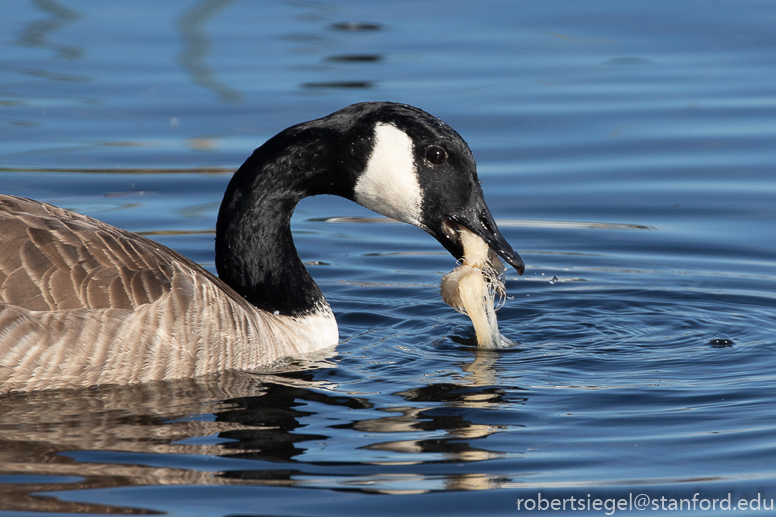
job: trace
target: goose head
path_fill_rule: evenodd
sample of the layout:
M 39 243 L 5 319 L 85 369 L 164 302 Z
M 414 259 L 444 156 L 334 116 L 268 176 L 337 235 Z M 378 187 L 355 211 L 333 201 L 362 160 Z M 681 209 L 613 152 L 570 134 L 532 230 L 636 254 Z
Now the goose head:
M 473 155 L 465 140 L 452 128 L 437 118 L 417 108 L 395 103 L 369 103 L 349 108 L 369 108 L 358 125 L 364 132 L 363 138 L 371 145 L 363 171 L 355 179 L 351 199 L 365 207 L 391 218 L 412 224 L 424 230 L 435 238 L 458 260 L 463 257 L 463 248 L 455 228 L 456 224 L 464 226 L 484 240 L 491 249 L 522 274 L 525 267 L 523 261 L 501 234 L 484 199 Z

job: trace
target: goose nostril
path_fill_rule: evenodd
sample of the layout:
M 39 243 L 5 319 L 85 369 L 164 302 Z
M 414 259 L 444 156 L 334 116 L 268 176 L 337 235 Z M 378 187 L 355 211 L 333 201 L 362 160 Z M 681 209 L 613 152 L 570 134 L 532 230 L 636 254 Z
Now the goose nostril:
M 486 212 L 483 211 L 480 216 L 480 221 L 485 230 L 490 233 L 496 233 L 495 229 L 493 228 L 488 220 L 486 213 Z

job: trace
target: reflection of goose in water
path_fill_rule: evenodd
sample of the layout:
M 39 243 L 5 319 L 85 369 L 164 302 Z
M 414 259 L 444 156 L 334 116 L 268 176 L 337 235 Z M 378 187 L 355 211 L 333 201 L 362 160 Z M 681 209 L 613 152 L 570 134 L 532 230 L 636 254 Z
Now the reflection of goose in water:
M 174 443 L 192 438 L 209 436 L 242 425 L 229 422 L 213 422 L 190 417 L 201 414 L 219 412 L 234 406 L 224 399 L 258 391 L 257 382 L 246 375 L 224 374 L 215 382 L 208 383 L 183 380 L 120 387 L 112 386 L 77 390 L 49 391 L 7 394 L 0 397 L 2 416 L 0 420 L 0 476 L 18 476 L 12 484 L 0 484 L 0 510 L 9 511 L 67 512 L 105 514 L 149 514 L 147 510 L 62 500 L 53 495 L 58 492 L 141 485 L 207 484 L 213 473 L 188 469 L 139 465 L 136 461 L 126 464 L 89 459 L 78 455 L 82 450 L 98 456 L 103 450 L 119 454 L 184 454 L 215 455 L 223 452 L 221 444 L 198 444 Z M 39 496 L 39 492 L 50 492 L 48 497 Z M 33 476 L 25 483 L 27 474 Z
M 219 279 L 174 251 L 148 239 L 51 205 L 9 196 L 0 198 L 0 390 L 53 388 L 63 386 L 143 382 L 200 376 L 219 371 L 255 369 L 278 359 L 336 345 L 338 338 L 337 326 L 328 303 L 296 253 L 289 223 L 296 204 L 305 197 L 322 194 L 340 195 L 384 215 L 419 227 L 435 237 L 457 259 L 464 253 L 453 226 L 463 225 L 485 241 L 489 247 L 522 273 L 524 264 L 500 233 L 484 201 L 472 154 L 464 140 L 450 127 L 422 110 L 401 104 L 376 102 L 353 105 L 326 117 L 287 128 L 257 149 L 232 177 L 221 205 L 216 230 L 216 261 Z
M 227 485 L 281 486 L 393 493 L 447 489 L 470 490 L 498 486 L 497 476 L 436 473 L 427 480 L 407 465 L 473 462 L 503 457 L 503 453 L 476 446 L 477 441 L 504 430 L 499 426 L 471 418 L 469 410 L 497 409 L 504 402 L 501 388 L 490 386 L 440 384 L 419 387 L 393 394 L 388 401 L 397 406 L 377 406 L 367 397 L 345 392 L 327 380 L 329 376 L 306 371 L 270 372 L 260 375 L 244 372 L 228 372 L 197 380 L 186 379 L 143 384 L 7 394 L 0 397 L 0 476 L 16 476 L 15 482 L 0 484 L 0 510 L 122 514 L 153 513 L 153 502 L 131 502 L 132 508 L 71 501 L 72 497 L 58 498 L 56 492 L 76 493 L 87 490 L 140 486 L 194 486 Z M 351 448 L 353 454 L 322 466 L 317 450 Z M 404 485 L 415 479 L 413 489 Z M 76 498 L 89 502 L 89 495 Z M 25 483 L 25 475 L 36 476 Z M 324 421 L 326 426 L 309 424 Z
M 58 491 L 75 491 L 133 486 L 206 485 L 245 484 L 222 476 L 217 469 L 228 467 L 230 459 L 226 458 L 213 467 L 214 457 L 242 454 L 283 464 L 303 452 L 295 443 L 322 437 L 294 433 L 307 413 L 296 408 L 299 400 L 315 400 L 331 405 L 342 404 L 350 408 L 369 407 L 358 398 L 328 395 L 316 389 L 330 385 L 312 379 L 310 374 L 298 372 L 289 376 L 268 374 L 258 376 L 244 372 L 226 372 L 197 380 L 187 379 L 121 386 L 96 387 L 77 390 L 58 390 L 7 394 L 0 397 L 0 476 L 17 476 L 14 482 L 0 484 L 0 510 L 110 514 L 153 514 L 158 512 L 142 509 L 143 501 L 132 503 L 135 508 L 69 501 L 55 496 Z M 158 458 L 164 464 L 176 464 L 174 459 L 165 459 L 165 455 L 188 455 L 193 461 L 184 467 L 168 467 L 145 463 L 144 458 Z M 293 486 L 286 467 L 271 471 L 276 484 Z M 39 496 L 39 492 L 48 492 L 47 498 Z M 27 475 L 33 475 L 30 482 L 24 482 Z M 206 463 L 199 468 L 197 458 Z

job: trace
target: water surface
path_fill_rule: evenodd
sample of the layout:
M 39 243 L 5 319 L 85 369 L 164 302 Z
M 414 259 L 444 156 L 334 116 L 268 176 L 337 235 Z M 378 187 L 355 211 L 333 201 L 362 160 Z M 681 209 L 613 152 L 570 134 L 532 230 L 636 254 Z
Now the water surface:
M 499 313 L 501 331 L 520 346 L 498 351 L 477 350 L 469 321 L 443 304 L 438 293 L 439 278 L 456 264 L 436 242 L 418 229 L 383 220 L 347 201 L 326 197 L 303 200 L 292 223 L 297 246 L 336 312 L 342 340 L 333 355 L 291 360 L 263 371 L 147 385 L 0 396 L 0 513 L 230 515 L 510 515 L 526 513 L 526 499 L 629 500 L 616 514 L 640 514 L 632 499 L 643 493 L 660 511 L 683 499 L 685 515 L 727 514 L 703 509 L 701 500 L 747 500 L 747 515 L 771 514 L 776 478 L 776 210 L 776 66 L 776 12 L 767 1 L 628 2 L 598 1 L 279 2 L 193 1 L 110 3 L 95 1 L 11 0 L 0 19 L 0 191 L 50 202 L 154 238 L 213 270 L 213 230 L 219 202 L 231 173 L 262 141 L 291 124 L 322 116 L 356 101 L 391 100 L 412 103 L 442 118 L 462 134 L 475 152 L 486 198 L 505 236 L 527 261 L 526 275 L 507 274 L 509 298 Z M 607 514 L 592 508 L 564 514 Z

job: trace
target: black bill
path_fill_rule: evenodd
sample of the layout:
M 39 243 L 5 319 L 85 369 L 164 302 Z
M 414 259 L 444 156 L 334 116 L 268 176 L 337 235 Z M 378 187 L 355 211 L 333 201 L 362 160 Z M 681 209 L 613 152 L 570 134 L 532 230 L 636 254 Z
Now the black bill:
M 525 265 L 521 257 L 513 249 L 500 232 L 487 206 L 481 198 L 468 207 L 456 213 L 451 214 L 442 223 L 442 227 L 435 237 L 457 259 L 462 259 L 464 252 L 460 239 L 452 223 L 456 223 L 467 228 L 484 240 L 488 247 L 514 268 L 521 276 L 524 272 Z

